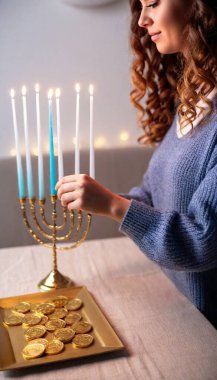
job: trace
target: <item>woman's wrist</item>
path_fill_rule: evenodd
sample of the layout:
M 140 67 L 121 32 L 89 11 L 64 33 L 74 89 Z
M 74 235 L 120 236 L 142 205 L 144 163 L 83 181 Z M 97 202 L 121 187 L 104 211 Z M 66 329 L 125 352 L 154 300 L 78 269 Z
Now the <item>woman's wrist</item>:
M 116 194 L 112 194 L 114 195 L 112 196 L 109 211 L 109 216 L 113 219 L 119 223 L 121 223 L 122 220 L 126 212 L 129 207 L 131 200 L 126 199 Z

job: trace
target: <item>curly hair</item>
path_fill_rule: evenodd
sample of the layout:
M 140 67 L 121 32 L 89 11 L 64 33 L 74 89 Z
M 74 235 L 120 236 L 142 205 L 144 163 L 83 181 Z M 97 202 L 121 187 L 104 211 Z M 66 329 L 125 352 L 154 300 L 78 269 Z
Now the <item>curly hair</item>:
M 131 69 L 131 80 L 133 88 L 130 94 L 131 101 L 138 110 L 138 121 L 144 132 L 138 139 L 139 144 L 149 144 L 154 146 L 161 141 L 170 127 L 176 111 L 181 119 L 181 128 L 189 122 L 193 130 L 193 122 L 196 117 L 196 104 L 202 99 L 208 106 L 209 116 L 213 108 L 213 102 L 206 97 L 217 87 L 217 6 L 213 3 L 217 0 L 192 0 L 187 22 L 185 29 L 185 40 L 187 44 L 185 55 L 180 52 L 173 54 L 162 54 L 157 50 L 156 46 L 152 41 L 146 29 L 138 26 L 138 22 L 141 11 L 141 4 L 139 0 L 130 0 L 131 14 L 132 12 L 130 42 L 134 57 Z M 145 100 L 143 107 L 141 100 Z

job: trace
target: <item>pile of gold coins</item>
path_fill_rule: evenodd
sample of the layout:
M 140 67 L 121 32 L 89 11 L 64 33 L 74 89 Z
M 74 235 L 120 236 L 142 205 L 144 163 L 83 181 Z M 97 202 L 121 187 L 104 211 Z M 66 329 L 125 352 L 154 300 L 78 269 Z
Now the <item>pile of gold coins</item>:
M 25 339 L 28 343 L 23 349 L 22 354 L 25 359 L 32 359 L 40 357 L 44 354 L 50 355 L 57 354 L 63 351 L 66 343 L 71 343 L 72 348 L 85 348 L 93 344 L 94 339 L 92 335 L 86 334 L 92 330 L 92 325 L 82 319 L 82 315 L 78 312 L 83 306 L 82 300 L 78 298 L 68 299 L 68 297 L 60 295 L 50 301 L 37 304 L 31 304 L 28 302 L 21 302 L 13 306 L 9 315 L 4 320 L 4 326 L 17 326 L 21 325 L 24 329 L 24 335 Z M 50 338 L 50 334 L 52 339 L 45 339 Z

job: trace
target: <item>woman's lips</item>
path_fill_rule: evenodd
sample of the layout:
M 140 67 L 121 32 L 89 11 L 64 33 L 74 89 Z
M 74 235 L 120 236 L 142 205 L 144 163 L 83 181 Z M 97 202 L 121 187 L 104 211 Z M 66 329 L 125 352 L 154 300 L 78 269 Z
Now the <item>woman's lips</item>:
M 161 33 L 161 32 L 158 33 L 151 36 L 152 41 L 156 41 L 159 37 Z

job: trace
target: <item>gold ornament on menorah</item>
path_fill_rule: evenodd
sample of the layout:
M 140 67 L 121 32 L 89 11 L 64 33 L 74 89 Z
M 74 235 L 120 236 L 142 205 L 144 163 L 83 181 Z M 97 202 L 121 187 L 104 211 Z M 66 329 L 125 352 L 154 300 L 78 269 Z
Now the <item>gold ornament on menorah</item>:
M 51 223 L 48 222 L 46 214 L 46 199 L 36 201 L 36 199 L 21 198 L 20 201 L 21 209 L 24 223 L 34 240 L 45 247 L 52 249 L 52 259 L 53 267 L 50 273 L 42 280 L 38 284 L 40 290 L 44 291 L 57 288 L 65 288 L 73 285 L 73 281 L 59 272 L 57 268 L 57 249 L 61 251 L 68 250 L 75 248 L 82 244 L 85 240 L 90 229 L 92 215 L 89 213 L 85 213 L 81 210 L 74 210 L 68 211 L 66 207 L 62 207 L 62 214 L 63 220 L 62 224 L 57 225 L 57 196 L 54 195 L 49 197 L 52 207 Z M 66 246 L 57 246 L 57 243 L 62 243 L 70 240 L 74 231 L 75 233 L 73 244 Z M 34 227 L 30 224 L 27 208 L 28 202 L 29 204 L 30 213 Z M 65 233 L 60 236 L 60 232 L 67 228 L 67 233 Z M 82 226 L 85 218 L 85 228 L 82 232 Z M 36 209 L 37 207 L 40 214 L 40 221 Z M 79 232 L 82 235 L 79 237 Z M 66 223 L 68 219 L 69 223 Z

